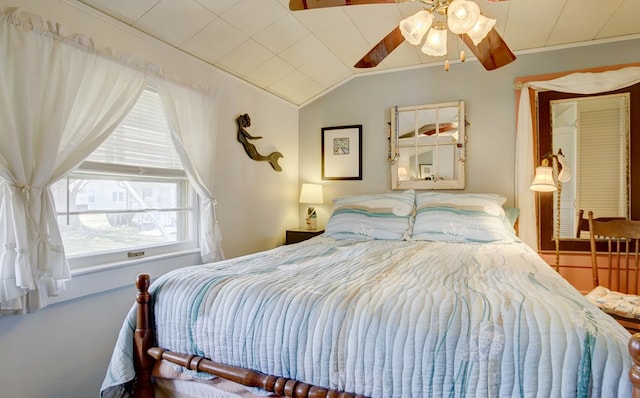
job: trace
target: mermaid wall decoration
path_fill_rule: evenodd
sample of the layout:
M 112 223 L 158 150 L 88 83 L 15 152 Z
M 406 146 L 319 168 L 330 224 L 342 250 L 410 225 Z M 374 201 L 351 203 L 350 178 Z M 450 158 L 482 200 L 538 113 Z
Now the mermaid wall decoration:
M 261 136 L 253 136 L 246 130 L 251 124 L 251 120 L 249 115 L 245 113 L 237 117 L 236 121 L 238 128 L 237 135 L 237 139 L 243 146 L 248 156 L 252 159 L 258 161 L 265 161 L 269 162 L 272 168 L 279 172 L 283 170 L 277 161 L 284 156 L 279 152 L 273 152 L 266 156 L 259 154 L 255 146 L 249 140 L 261 139 Z

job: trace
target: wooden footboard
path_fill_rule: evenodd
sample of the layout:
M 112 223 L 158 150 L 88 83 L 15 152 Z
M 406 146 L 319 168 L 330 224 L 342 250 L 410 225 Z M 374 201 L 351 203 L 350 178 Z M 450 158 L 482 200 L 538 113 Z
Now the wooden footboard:
M 240 384 L 251 387 L 259 387 L 284 397 L 297 398 L 366 398 L 363 396 L 329 389 L 311 385 L 294 380 L 262 373 L 248 369 L 220 364 L 199 356 L 176 353 L 165 350 L 159 347 L 155 347 L 151 298 L 148 289 L 150 285 L 150 278 L 148 274 L 139 274 L 136 282 L 137 292 L 136 300 L 137 304 L 137 319 L 134 340 L 134 362 L 136 370 L 136 380 L 134 388 L 134 398 L 154 398 L 154 390 L 151 378 L 151 373 L 155 360 L 165 360 L 185 367 L 191 370 L 209 373 Z
M 629 345 L 629 351 L 633 361 L 632 367 L 629 371 L 629 378 L 633 386 L 633 398 L 640 398 L 640 333 L 636 333 L 630 338 Z

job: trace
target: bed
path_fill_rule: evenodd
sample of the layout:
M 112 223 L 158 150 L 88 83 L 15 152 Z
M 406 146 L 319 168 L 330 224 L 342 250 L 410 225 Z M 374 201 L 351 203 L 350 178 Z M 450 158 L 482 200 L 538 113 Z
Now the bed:
M 137 301 L 123 323 L 101 391 L 101 397 L 151 396 L 232 397 L 285 396 L 296 397 L 631 397 L 633 381 L 640 380 L 640 371 L 628 348 L 640 359 L 640 340 L 634 340 L 616 321 L 591 304 L 514 234 L 512 213 L 504 208 L 505 197 L 492 194 L 454 194 L 405 192 L 349 196 L 336 199 L 324 234 L 306 241 L 224 261 L 180 269 L 158 277 L 149 287 L 149 276 L 139 276 Z

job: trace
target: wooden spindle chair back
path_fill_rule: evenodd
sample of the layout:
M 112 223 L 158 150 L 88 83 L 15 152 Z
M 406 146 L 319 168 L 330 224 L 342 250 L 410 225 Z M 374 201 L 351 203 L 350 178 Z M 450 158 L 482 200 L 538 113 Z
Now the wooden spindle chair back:
M 580 209 L 577 221 L 576 238 L 581 238 L 582 232 L 590 232 L 589 222 L 589 218 L 585 216 L 585 211 L 582 209 Z M 626 220 L 626 217 L 599 217 L 593 219 L 596 221 L 601 221 L 622 220 Z
M 577 220 L 576 237 L 578 240 L 581 236 L 581 232 L 584 231 L 589 231 L 589 219 L 586 217 L 584 217 L 584 211 L 585 210 L 581 209 L 579 211 L 579 215 Z
M 607 221 L 600 221 L 593 218 L 593 212 L 589 211 L 588 215 L 589 223 L 592 266 L 594 288 L 598 286 L 602 286 L 621 293 L 639 295 L 638 289 L 640 256 L 640 221 L 630 220 L 614 219 Z M 597 241 L 606 240 L 606 278 L 600 278 L 598 263 Z

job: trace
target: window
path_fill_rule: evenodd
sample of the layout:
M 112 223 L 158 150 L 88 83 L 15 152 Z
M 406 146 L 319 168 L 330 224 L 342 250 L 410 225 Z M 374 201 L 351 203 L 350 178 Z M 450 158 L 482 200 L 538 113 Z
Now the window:
M 168 126 L 160 98 L 154 90 L 147 88 L 132 110 L 106 141 L 102 144 L 75 170 L 52 186 L 53 194 L 66 253 L 73 268 L 123 260 L 127 258 L 159 254 L 196 247 L 197 230 L 195 197 L 171 140 Z

